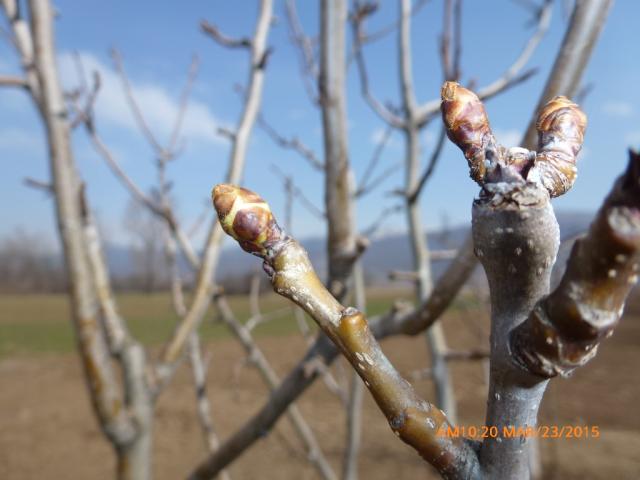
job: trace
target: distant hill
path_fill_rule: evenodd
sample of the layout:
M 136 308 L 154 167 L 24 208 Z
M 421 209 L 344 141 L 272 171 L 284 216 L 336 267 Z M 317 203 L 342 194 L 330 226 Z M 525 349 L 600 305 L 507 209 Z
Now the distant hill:
M 392 270 L 402 270 L 406 271 L 411 269 L 411 250 L 408 237 L 404 234 L 395 234 L 378 238 L 372 241 L 363 258 L 364 269 L 370 283 L 382 284 L 387 283 L 388 272 Z M 226 241 L 220 261 L 217 277 L 220 281 L 230 275 L 238 277 L 260 268 L 260 260 L 242 251 L 230 241 Z M 455 249 L 459 247 L 469 231 L 469 227 L 459 226 L 446 231 L 427 232 L 428 246 L 433 250 Z M 559 211 L 557 215 L 563 239 L 573 237 L 587 229 L 594 215 L 593 213 Z M 122 278 L 134 274 L 128 248 L 111 246 L 107 248 L 107 257 L 110 270 L 114 276 Z M 309 238 L 301 241 L 309 253 L 310 257 L 320 276 L 324 277 L 326 273 L 326 244 L 324 238 Z M 448 260 L 433 261 L 433 269 L 435 278 L 445 269 Z M 561 265 L 569 249 L 564 247 L 559 255 Z M 187 264 L 183 261 L 183 271 L 188 272 Z

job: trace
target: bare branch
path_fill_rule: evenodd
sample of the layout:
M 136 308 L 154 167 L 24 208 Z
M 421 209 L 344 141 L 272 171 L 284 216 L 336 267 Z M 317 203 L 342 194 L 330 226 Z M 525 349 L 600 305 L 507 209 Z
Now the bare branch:
M 532 36 L 530 37 L 520 55 L 516 60 L 504 74 L 503 76 L 485 87 L 478 90 L 478 94 L 481 99 L 488 99 L 516 83 L 523 81 L 523 77 L 520 73 L 533 54 L 549 27 L 550 23 L 553 4 L 553 0 L 544 0 L 543 6 L 539 9 L 536 28 Z
M 456 80 L 460 78 L 461 37 L 461 6 L 462 0 L 446 0 L 445 3 L 443 19 L 443 32 L 440 41 L 440 56 L 445 80 Z
M 519 56 L 500 78 L 485 87 L 481 88 L 477 90 L 478 97 L 482 100 L 488 99 L 530 78 L 535 73 L 535 69 L 522 72 L 522 70 L 533 54 L 547 30 L 550 24 L 552 9 L 552 0 L 544 0 L 543 8 L 540 9 L 537 26 L 533 34 L 528 40 Z M 434 100 L 426 103 L 420 106 L 417 116 L 419 125 L 424 125 L 438 113 L 440 101 Z
M 394 32 L 400 25 L 400 21 L 396 20 L 381 28 L 371 33 L 363 32 L 363 36 L 361 39 L 361 43 L 364 45 L 373 43 L 380 40 L 390 34 Z M 411 15 L 412 17 L 419 13 L 422 9 L 430 0 L 418 0 L 413 5 L 411 9 Z
M 252 362 L 257 368 L 264 381 L 271 390 L 275 389 L 281 381 L 253 339 L 249 330 L 239 322 L 234 316 L 222 293 L 216 293 L 214 300 L 223 321 L 230 329 L 250 356 Z M 323 454 L 312 431 L 299 410 L 295 404 L 291 404 L 287 411 L 287 415 L 294 429 L 307 450 L 309 460 L 313 464 L 324 479 L 337 479 L 335 475 Z
M 356 190 L 356 197 L 362 194 L 361 192 L 366 190 L 370 178 L 378 164 L 393 132 L 393 128 L 391 126 L 387 125 L 380 139 L 377 143 L 368 165 L 360 181 L 360 185 Z
M 417 272 L 413 271 L 407 271 L 393 270 L 388 273 L 389 280 L 398 281 L 398 280 L 405 281 L 409 281 L 413 283 L 417 282 L 418 278 Z
M 34 64 L 22 65 L 27 74 L 32 69 L 38 72 L 33 81 L 38 82 L 30 91 L 36 103 L 47 133 L 58 223 L 66 264 L 70 277 L 70 294 L 72 315 L 85 376 L 92 404 L 104 433 L 119 450 L 119 463 L 128 462 L 130 472 L 142 478 L 147 478 L 149 464 L 144 456 L 132 454 L 133 449 L 143 454 L 150 445 L 144 431 L 149 412 L 139 408 L 146 387 L 143 381 L 133 382 L 127 377 L 124 382 L 128 390 L 125 395 L 120 386 L 118 375 L 114 368 L 100 319 L 105 295 L 98 297 L 96 289 L 101 286 L 101 277 L 95 274 L 97 244 L 88 245 L 86 231 L 88 212 L 84 198 L 83 186 L 75 167 L 63 93 L 59 81 L 54 48 L 53 13 L 50 3 L 44 0 L 29 0 L 31 31 L 22 22 L 15 2 L 8 0 L 3 3 L 17 38 L 32 34 L 33 38 L 16 40 L 24 48 L 28 43 Z M 138 367 L 144 366 L 144 357 L 135 349 Z M 138 368 L 132 375 L 142 373 Z M 133 390 L 128 388 L 135 383 Z M 20 27 L 26 30 L 16 31 Z
M 187 339 L 201 321 L 211 301 L 211 297 L 215 290 L 212 279 L 219 257 L 222 238 L 222 231 L 218 223 L 214 221 L 211 225 L 198 271 L 197 282 L 191 307 L 183 319 L 176 327 L 171 337 L 165 345 L 155 373 L 159 379 L 158 386 L 159 390 L 166 384 L 181 357 Z M 249 138 L 257 116 L 262 96 L 263 87 L 267 37 L 272 20 L 273 0 L 261 0 L 259 12 L 251 48 L 251 67 L 249 75 L 249 84 L 242 114 L 233 140 L 228 172 L 226 176 L 227 181 L 236 183 L 240 180 L 244 167 Z
M 48 194 L 55 194 L 53 185 L 49 182 L 35 179 L 30 177 L 26 177 L 23 181 L 26 186 L 43 191 Z
M 213 478 L 218 472 L 237 458 L 266 432 L 271 429 L 290 403 L 296 400 L 326 369 L 335 359 L 338 353 L 337 349 L 325 335 L 320 335 L 295 366 L 272 393 L 261 409 L 227 440 L 223 444 L 217 453 L 207 458 L 198 468 L 201 477 L 192 474 L 192 478 Z M 386 314 L 375 317 L 370 320 L 371 329 L 377 339 L 383 339 L 389 336 L 400 334 L 415 335 L 422 332 L 438 319 L 456 295 L 475 267 L 477 260 L 473 252 L 473 241 L 469 235 L 456 260 L 452 262 L 435 287 L 430 298 L 416 309 L 396 306 Z
M 0 75 L 0 86 L 14 87 L 23 88 L 28 88 L 29 84 L 25 78 L 18 76 L 4 75 Z
M 377 99 L 371 92 L 369 83 L 368 76 L 363 49 L 362 39 L 365 35 L 363 30 L 364 28 L 363 22 L 367 15 L 357 14 L 351 14 L 351 19 L 353 39 L 353 52 L 359 75 L 361 92 L 366 101 L 377 115 L 384 121 L 395 128 L 402 127 L 404 121 Z M 366 4 L 361 6 L 357 1 L 357 8 L 362 9 L 366 8 Z
M 446 130 L 443 126 L 439 133 L 437 142 L 428 162 L 425 170 L 421 176 L 415 188 L 408 194 L 408 203 L 415 203 L 419 197 L 426 183 L 434 172 L 444 146 L 446 137 Z
M 411 386 L 395 370 L 381 350 L 364 316 L 354 308 L 345 308 L 326 290 L 315 274 L 304 249 L 292 238 L 284 236 L 271 215 L 267 204 L 252 192 L 220 184 L 214 191 L 214 202 L 223 226 L 228 233 L 238 240 L 244 249 L 255 252 L 265 260 L 265 268 L 269 271 L 275 290 L 301 307 L 310 315 L 337 346 L 362 378 L 395 432 L 443 474 L 472 478 L 478 475 L 478 460 L 470 444 L 459 438 L 438 437 L 436 433 L 441 427 L 448 428 L 448 423 L 444 413 L 418 397 Z M 233 227 L 236 218 L 243 215 L 264 216 L 267 221 L 255 223 L 257 230 L 239 231 Z M 267 226 L 261 229 L 258 224 Z M 194 478 L 199 478 L 199 471 Z
M 179 104 L 178 111 L 168 145 L 163 151 L 169 158 L 173 158 L 177 147 L 190 96 L 199 70 L 199 59 L 197 55 L 194 55 L 190 64 L 185 85 L 181 94 Z
M 111 55 L 116 71 L 119 75 L 128 104 L 141 131 L 149 143 L 157 153 L 158 152 L 162 151 L 162 147 L 149 127 L 137 102 L 133 93 L 133 90 L 125 71 L 122 57 L 118 51 L 114 47 L 111 51 Z
M 185 231 L 187 238 L 193 238 L 198 232 L 204 223 L 206 219 L 210 216 L 210 210 L 209 201 L 210 200 L 206 199 L 202 212 L 198 215 L 189 228 Z
M 20 58 L 28 88 L 36 104 L 40 105 L 40 82 L 37 76 L 34 53 L 34 33 L 28 23 L 28 20 L 21 15 L 20 8 L 20 2 L 17 0 L 2 0 L 1 5 L 9 22 L 13 35 L 11 38 L 11 42 L 15 47 Z
M 218 127 L 217 130 L 217 134 L 223 137 L 232 142 L 234 142 L 236 137 L 236 133 L 232 130 L 228 128 L 224 127 Z
M 252 46 L 252 41 L 249 37 L 237 38 L 233 38 L 228 36 L 223 33 L 214 25 L 203 19 L 200 23 L 201 30 L 215 41 L 215 42 L 224 47 L 231 48 L 245 48 L 250 49 Z
M 313 167 L 318 170 L 323 171 L 324 169 L 324 164 L 311 149 L 302 143 L 297 136 L 286 138 L 279 134 L 265 119 L 263 115 L 258 115 L 257 123 L 268 135 L 276 144 L 285 149 L 290 149 L 295 151 L 299 154 Z
M 581 1 L 576 1 L 570 22 L 555 60 L 552 70 L 536 108 L 537 112 L 552 98 L 558 95 L 563 95 L 570 98 L 578 91 L 580 80 L 613 2 L 612 0 L 604 0 L 597 2 Z M 535 118 L 532 118 L 525 134 L 523 144 L 529 148 L 533 148 L 536 144 L 536 131 Z
M 372 192 L 383 183 L 390 178 L 392 174 L 398 171 L 398 167 L 401 166 L 401 162 L 397 161 L 386 169 L 381 172 L 380 174 L 370 181 L 368 185 L 364 185 L 354 192 L 354 196 L 357 198 L 360 198 Z
M 395 205 L 381 210 L 379 215 L 368 227 L 363 230 L 362 236 L 366 238 L 370 238 L 374 236 L 381 227 L 385 221 L 389 219 L 392 215 L 397 213 L 402 210 L 402 205 Z
M 295 0 L 287 0 L 285 3 L 285 10 L 288 22 L 291 41 L 298 51 L 301 65 L 301 75 L 305 88 L 310 99 L 313 104 L 319 104 L 319 94 L 317 90 L 317 83 L 319 75 L 319 70 L 315 56 L 311 39 L 305 34 L 298 16 L 296 7 Z
M 318 207 L 310 200 L 308 198 L 302 190 L 294 184 L 292 178 L 286 175 L 276 164 L 272 165 L 272 169 L 281 179 L 285 185 L 289 183 L 291 192 L 307 210 L 310 213 L 319 219 L 326 220 L 326 213 L 322 209 Z
M 428 329 L 442 314 L 458 293 L 477 265 L 477 260 L 473 248 L 473 240 L 470 234 L 459 249 L 456 257 L 449 265 L 432 290 L 429 298 L 425 301 L 415 310 L 399 313 L 393 310 L 381 317 L 374 328 L 377 336 L 385 336 L 400 332 L 409 335 L 415 335 Z
M 353 200 L 354 187 L 352 173 L 349 161 L 346 86 L 346 36 L 347 0 L 323 0 L 321 4 L 320 21 L 320 38 L 321 44 L 319 88 L 322 113 L 323 136 L 325 157 L 325 212 L 327 217 L 328 281 L 329 288 L 337 298 L 343 299 L 349 289 L 354 263 L 359 254 L 354 223 L 355 207 Z
M 347 433 L 346 446 L 344 450 L 343 459 L 342 480 L 357 480 L 358 476 L 358 456 L 361 440 L 362 408 L 362 404 L 364 397 L 364 386 L 363 382 L 356 372 L 352 372 L 351 381 L 347 407 L 346 429 Z

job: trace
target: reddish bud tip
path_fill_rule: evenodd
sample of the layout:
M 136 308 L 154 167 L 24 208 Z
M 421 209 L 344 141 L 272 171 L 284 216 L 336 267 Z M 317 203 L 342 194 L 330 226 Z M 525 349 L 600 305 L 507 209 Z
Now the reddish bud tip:
M 224 231 L 238 241 L 241 247 L 249 252 L 264 256 L 267 250 L 275 241 L 280 239 L 283 235 L 272 214 L 268 204 L 257 194 L 244 188 L 227 184 L 219 184 L 212 191 L 213 203 L 218 215 L 219 220 Z
M 554 98 L 545 105 L 539 113 L 536 125 L 539 136 L 538 154 L 536 160 L 536 169 L 539 173 L 540 180 L 552 198 L 566 193 L 572 186 L 577 176 L 576 159 L 582 147 L 587 121 L 587 117 L 578 106 L 562 95 Z
M 445 82 L 441 90 L 441 109 L 448 138 L 462 150 L 469 164 L 471 177 L 477 182 L 482 184 L 486 172 L 485 157 L 487 151 L 496 148 L 495 138 L 492 133 L 487 115 L 482 103 L 476 95 L 471 91 L 454 82 Z

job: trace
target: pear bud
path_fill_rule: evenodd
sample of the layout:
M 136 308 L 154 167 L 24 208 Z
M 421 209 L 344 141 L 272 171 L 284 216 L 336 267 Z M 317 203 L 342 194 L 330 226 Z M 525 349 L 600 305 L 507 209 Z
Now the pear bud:
M 491 130 L 487 114 L 482 103 L 474 93 L 455 82 L 445 82 L 441 90 L 441 109 L 448 138 L 462 150 L 470 168 L 470 175 L 477 183 L 482 184 L 487 170 L 486 160 L 492 161 L 492 158 L 487 158 L 487 151 L 496 152 L 497 148 L 496 141 Z
M 587 117 L 578 106 L 562 95 L 554 98 L 545 105 L 539 114 L 536 125 L 539 137 L 539 143 L 535 166 L 540 181 L 552 197 L 557 197 L 567 192 L 572 186 L 577 176 L 576 159 L 582 147 L 587 121 Z
M 257 194 L 244 188 L 227 184 L 219 184 L 213 189 L 212 196 L 214 206 L 217 212 L 220 223 L 224 231 L 238 241 L 241 247 L 246 251 L 262 257 L 266 256 L 268 250 L 279 240 L 284 239 L 284 234 L 276 222 L 268 204 Z

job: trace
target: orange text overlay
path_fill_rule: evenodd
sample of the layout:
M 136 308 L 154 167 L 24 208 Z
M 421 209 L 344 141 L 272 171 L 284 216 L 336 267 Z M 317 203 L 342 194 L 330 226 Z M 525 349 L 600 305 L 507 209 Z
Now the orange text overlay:
M 600 438 L 600 426 L 570 425 L 510 426 L 488 426 L 484 425 L 480 426 L 447 426 L 442 425 L 436 432 L 437 436 L 453 438 L 462 437 L 477 439 L 498 438 L 502 439 L 517 438 L 570 439 L 579 439 Z

